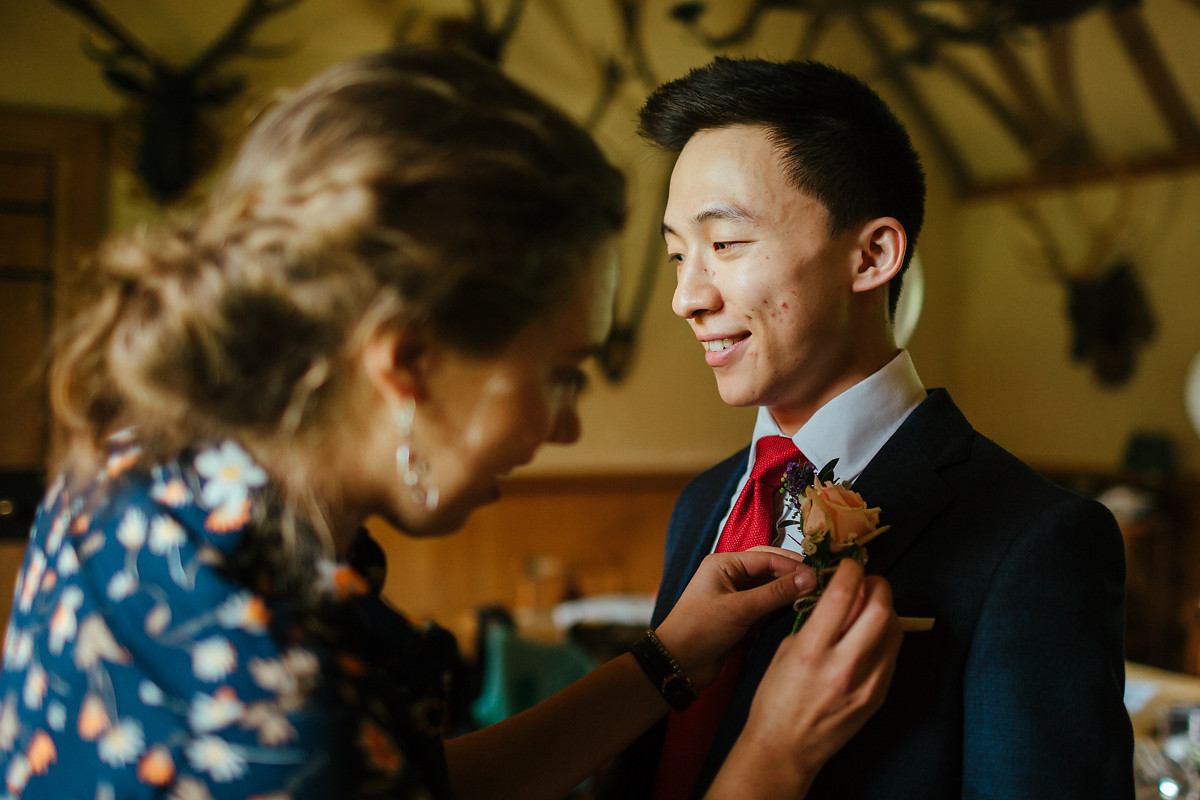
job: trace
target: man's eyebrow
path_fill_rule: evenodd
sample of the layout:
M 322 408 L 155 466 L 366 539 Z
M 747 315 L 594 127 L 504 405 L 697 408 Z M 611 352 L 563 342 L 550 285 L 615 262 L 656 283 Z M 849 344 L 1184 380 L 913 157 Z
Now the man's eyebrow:
M 704 207 L 690 219 L 690 225 L 694 227 L 702 225 L 713 220 L 750 221 L 754 221 L 754 215 L 746 209 L 738 205 L 725 203 Z M 661 229 L 664 235 L 677 233 L 671 227 L 664 222 Z

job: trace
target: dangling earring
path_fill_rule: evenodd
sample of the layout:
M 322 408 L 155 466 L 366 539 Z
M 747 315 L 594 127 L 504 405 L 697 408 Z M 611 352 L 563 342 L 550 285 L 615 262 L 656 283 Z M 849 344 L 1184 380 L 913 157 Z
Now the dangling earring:
M 396 465 L 398 476 L 411 492 L 414 500 L 428 511 L 434 511 L 438 505 L 439 496 L 437 486 L 426 485 L 431 482 L 429 471 L 425 462 L 414 454 L 411 444 L 411 439 L 415 414 L 415 399 L 407 396 L 392 410 L 400 437 L 400 443 L 396 451 Z

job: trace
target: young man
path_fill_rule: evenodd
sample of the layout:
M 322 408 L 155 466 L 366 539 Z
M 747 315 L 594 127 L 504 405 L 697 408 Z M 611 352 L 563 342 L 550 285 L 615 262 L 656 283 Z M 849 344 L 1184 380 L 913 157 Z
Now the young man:
M 1132 798 L 1132 731 L 1123 704 L 1124 561 L 1120 532 L 1104 507 L 1057 488 L 971 428 L 944 390 L 925 391 L 907 353 L 896 348 L 891 327 L 904 271 L 922 223 L 925 184 L 919 160 L 900 122 L 870 89 L 851 76 L 819 63 L 718 60 L 656 90 L 641 112 L 642 134 L 677 155 L 662 229 L 678 276 L 672 309 L 691 325 L 726 403 L 760 408 L 751 446 L 701 475 L 681 496 L 671 522 L 655 623 L 669 611 L 703 556 L 714 550 L 766 435 L 786 436 L 818 468 L 837 457 L 837 478 L 849 480 L 892 528 L 870 544 L 868 570 L 889 579 L 899 615 L 935 618 L 932 630 L 906 634 L 890 692 L 882 708 L 820 773 L 809 798 L 921 798 Z M 778 613 L 749 647 L 709 746 L 691 744 L 698 779 L 678 764 L 679 730 L 694 724 L 678 716 L 645 736 L 613 766 L 605 792 L 612 798 L 701 796 L 746 720 L 755 688 L 775 647 L 791 629 L 792 613 Z M 775 543 L 796 549 L 797 543 L 773 530 Z

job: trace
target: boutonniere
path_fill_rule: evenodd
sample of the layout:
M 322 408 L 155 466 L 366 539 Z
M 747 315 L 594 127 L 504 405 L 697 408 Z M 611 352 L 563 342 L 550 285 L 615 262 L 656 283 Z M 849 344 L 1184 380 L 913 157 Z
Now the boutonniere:
M 803 538 L 787 535 L 798 543 L 817 577 L 817 588 L 812 594 L 797 601 L 794 606 L 796 614 L 792 632 L 796 632 L 808 617 L 840 561 L 845 558 L 853 558 L 863 564 L 868 560 L 865 545 L 891 526 L 879 525 L 880 507 L 870 508 L 860 494 L 852 489 L 849 482 L 838 482 L 834 476 L 836 458 L 817 471 L 810 462 L 791 462 L 787 465 L 780 489 L 798 512 L 798 517 L 784 521 L 781 525 L 798 527 Z

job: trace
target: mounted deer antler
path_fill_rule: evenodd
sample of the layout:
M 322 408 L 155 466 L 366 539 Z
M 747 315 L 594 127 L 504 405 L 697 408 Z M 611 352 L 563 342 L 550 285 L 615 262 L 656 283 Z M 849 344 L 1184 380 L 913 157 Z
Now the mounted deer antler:
M 466 49 L 494 63 L 500 63 L 506 47 L 523 15 L 525 7 L 525 0 L 509 0 L 507 8 L 498 23 L 493 23 L 483 0 L 470 0 L 470 14 L 439 15 L 421 20 L 426 15 L 411 9 L 397 24 L 394 39 L 398 42 L 414 41 L 423 37 L 417 30 L 418 22 L 432 23 L 432 30 L 421 32 L 438 47 L 448 49 Z
M 1073 360 L 1090 364 L 1098 380 L 1104 385 L 1117 386 L 1126 382 L 1134 372 L 1138 350 L 1153 338 L 1157 330 L 1156 319 L 1134 265 L 1126 256 L 1114 255 L 1115 246 L 1127 227 L 1132 205 L 1132 194 L 1127 185 L 1122 185 L 1112 215 L 1094 234 L 1084 257 L 1074 268 L 1064 255 L 1050 227 L 1028 200 L 1016 203 L 1016 212 L 1030 228 L 1043 254 L 1044 261 L 1054 278 L 1066 287 L 1072 336 L 1071 356 Z
M 102 65 L 104 79 L 116 91 L 139 102 L 134 165 L 135 173 L 155 200 L 166 204 L 178 198 L 191 184 L 205 163 L 205 140 L 212 137 L 201 119 L 202 108 L 225 106 L 244 89 L 244 78 L 222 78 L 216 74 L 221 64 L 235 56 L 262 56 L 276 52 L 247 44 L 251 32 L 267 18 L 297 4 L 301 0 L 250 0 L 222 35 L 189 64 L 181 68 L 171 66 L 140 43 L 125 28 L 91 0 L 51 0 L 90 23 L 112 43 L 107 49 L 85 42 L 84 48 L 88 56 Z

